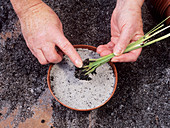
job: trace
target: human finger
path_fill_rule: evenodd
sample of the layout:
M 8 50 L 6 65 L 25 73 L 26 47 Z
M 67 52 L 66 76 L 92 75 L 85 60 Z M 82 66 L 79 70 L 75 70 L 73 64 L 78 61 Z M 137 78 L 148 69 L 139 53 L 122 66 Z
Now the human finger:
M 58 63 L 62 60 L 62 56 L 59 54 L 57 52 L 55 48 L 55 44 L 53 43 L 47 42 L 47 45 L 43 47 L 42 48 L 43 53 L 45 57 L 48 61 L 48 62 L 53 63 Z
M 142 49 L 142 48 L 138 49 L 132 51 L 128 53 L 123 54 L 119 56 L 116 56 L 111 59 L 111 62 L 135 62 L 140 54 Z
M 43 53 L 40 49 L 30 49 L 33 54 L 38 60 L 40 64 L 44 65 L 49 63 L 45 57 Z
M 107 49 L 103 51 L 100 53 L 100 57 L 101 55 L 102 57 L 108 55 L 112 53 L 112 51 L 111 50 L 107 50 Z
M 110 42 L 104 45 L 101 45 L 97 47 L 97 53 L 99 54 L 106 50 L 113 51 L 114 43 L 112 42 Z
M 82 64 L 82 60 L 79 55 L 75 49 L 72 45 L 66 38 L 62 33 L 58 33 L 58 35 L 55 42 L 58 47 L 70 58 L 74 65 L 80 68 L 81 66 L 82 68 L 83 62 Z
M 129 28 L 123 28 L 123 29 L 119 38 L 119 39 L 114 48 L 113 51 L 115 55 L 121 55 L 124 51 L 131 40 L 133 33 L 132 35 L 132 30 L 129 30 Z

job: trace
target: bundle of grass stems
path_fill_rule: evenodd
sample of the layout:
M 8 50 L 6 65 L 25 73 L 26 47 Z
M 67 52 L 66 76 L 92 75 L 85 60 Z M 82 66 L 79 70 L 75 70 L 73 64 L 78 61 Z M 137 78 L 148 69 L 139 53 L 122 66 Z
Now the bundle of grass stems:
M 169 19 L 170 17 L 170 16 L 168 17 L 152 29 L 148 32 L 145 35 L 135 42 L 129 44 L 125 50 L 123 54 L 126 53 L 127 53 L 131 51 L 136 49 L 145 47 L 154 43 L 160 41 L 169 37 L 170 37 L 170 33 L 168 31 L 168 34 L 162 36 L 155 39 L 153 39 L 153 37 L 170 28 L 170 25 L 166 26 L 164 25 L 165 21 Z M 115 56 L 114 53 L 112 53 L 110 54 L 105 56 L 97 59 L 89 59 L 89 64 L 82 67 L 82 72 L 83 70 L 84 75 L 87 75 L 94 72 L 96 69 L 97 68 L 102 65 L 110 61 L 110 59 L 114 57 Z

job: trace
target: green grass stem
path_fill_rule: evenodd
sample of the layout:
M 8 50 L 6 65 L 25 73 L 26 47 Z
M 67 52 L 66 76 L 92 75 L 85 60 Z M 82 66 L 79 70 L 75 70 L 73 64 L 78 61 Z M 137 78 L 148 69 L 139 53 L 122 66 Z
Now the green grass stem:
M 156 35 L 157 35 L 166 30 L 169 28 L 170 28 L 170 25 L 166 27 L 165 28 L 163 23 L 170 18 L 170 16 L 168 17 L 152 29 L 142 37 L 138 40 L 137 41 L 132 43 L 128 45 L 124 52 L 125 53 L 129 52 L 136 49 L 145 47 L 146 46 L 150 45 L 156 42 L 160 41 L 169 37 L 170 37 L 170 33 L 167 34 L 156 39 L 154 39 L 150 41 L 150 39 L 154 37 Z M 103 64 L 107 63 L 112 58 L 115 56 L 114 53 L 112 53 L 110 54 L 105 56 L 97 59 L 89 59 L 90 62 L 89 65 L 83 66 L 83 71 L 86 71 L 85 75 L 89 75 L 88 74 L 93 72 L 94 70 L 95 72 L 95 69 Z

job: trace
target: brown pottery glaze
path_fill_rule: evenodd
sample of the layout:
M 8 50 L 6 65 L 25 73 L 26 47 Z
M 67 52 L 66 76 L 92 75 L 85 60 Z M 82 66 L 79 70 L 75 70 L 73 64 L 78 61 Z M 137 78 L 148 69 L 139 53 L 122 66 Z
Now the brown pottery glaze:
M 161 17 L 165 19 L 166 17 L 170 16 L 170 0 L 151 0 L 151 2 L 155 9 L 158 14 L 160 14 Z M 170 24 L 170 20 L 169 18 L 166 22 L 167 26 L 168 25 Z

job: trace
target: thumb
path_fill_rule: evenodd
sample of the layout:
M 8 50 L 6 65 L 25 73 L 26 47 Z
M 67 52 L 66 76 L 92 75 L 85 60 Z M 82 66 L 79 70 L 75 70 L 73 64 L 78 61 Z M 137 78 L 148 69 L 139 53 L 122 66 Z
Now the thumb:
M 115 46 L 113 50 L 114 54 L 117 55 L 121 55 L 124 51 L 131 40 L 132 36 L 131 38 L 132 35 L 130 31 L 128 30 L 130 29 L 126 29 L 122 30 L 122 31 L 118 40 L 118 41 Z
M 67 39 L 64 35 L 63 33 L 59 33 L 56 35 L 58 35 L 56 40 L 55 43 L 64 53 L 68 56 L 75 66 L 80 67 L 78 68 L 82 67 L 83 63 L 82 65 L 82 60 L 81 58 L 73 46 Z

